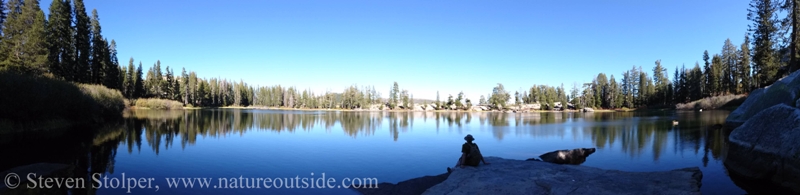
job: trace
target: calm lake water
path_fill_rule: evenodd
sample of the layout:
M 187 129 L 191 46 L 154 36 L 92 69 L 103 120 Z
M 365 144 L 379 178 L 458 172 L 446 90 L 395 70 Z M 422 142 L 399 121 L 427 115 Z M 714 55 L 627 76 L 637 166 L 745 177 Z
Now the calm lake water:
M 86 178 L 86 186 L 92 185 L 91 174 L 100 172 L 101 178 L 154 178 L 151 189 L 131 188 L 131 194 L 357 194 L 349 189 L 264 189 L 213 189 L 219 178 L 320 178 L 324 172 L 326 180 L 333 177 L 338 185 L 345 178 L 375 178 L 380 182 L 397 182 L 427 175 L 441 174 L 458 159 L 465 134 L 472 134 L 484 155 L 523 160 L 558 149 L 591 148 L 598 149 L 581 166 L 630 171 L 661 171 L 698 166 L 703 171 L 702 194 L 745 194 L 727 175 L 723 162 L 727 149 L 727 132 L 711 126 L 723 123 L 729 111 L 628 113 L 465 113 L 304 111 L 247 110 L 229 109 L 206 109 L 201 110 L 171 111 L 139 110 L 126 113 L 124 121 L 106 125 L 98 129 L 77 129 L 63 135 L 6 137 L 2 139 L 0 170 L 40 162 L 53 162 L 76 165 L 73 176 Z M 171 188 L 165 178 L 174 177 L 201 177 L 214 179 L 206 189 L 198 186 Z M 72 194 L 128 194 L 128 189 L 106 187 L 95 190 L 75 190 Z M 680 120 L 680 125 L 673 126 L 672 119 Z

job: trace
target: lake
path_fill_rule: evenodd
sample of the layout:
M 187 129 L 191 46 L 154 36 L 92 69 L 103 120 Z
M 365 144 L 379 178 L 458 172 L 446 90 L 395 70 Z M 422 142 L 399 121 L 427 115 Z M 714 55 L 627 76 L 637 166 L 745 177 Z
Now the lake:
M 123 183 L 135 177 L 131 194 L 358 194 L 350 188 L 319 188 L 317 182 L 335 179 L 334 185 L 346 179 L 365 183 L 371 180 L 394 183 L 418 177 L 444 173 L 457 162 L 465 135 L 472 134 L 484 155 L 523 160 L 559 149 L 590 148 L 598 149 L 581 166 L 628 171 L 664 171 L 688 167 L 700 167 L 703 173 L 702 194 L 745 194 L 727 175 L 723 162 L 727 149 L 727 132 L 712 126 L 723 123 L 729 112 L 724 110 L 699 112 L 667 111 L 662 112 L 530 113 L 384 112 L 247 110 L 233 109 L 202 109 L 179 111 L 137 110 L 125 112 L 125 120 L 97 127 L 76 128 L 62 134 L 42 135 L 19 135 L 0 138 L 3 158 L 0 162 L 0 170 L 40 162 L 51 162 L 75 165 L 76 169 L 70 173 L 73 177 L 86 178 L 84 186 L 95 185 L 95 176 L 105 185 L 98 189 L 75 189 L 72 194 L 129 194 Z M 171 188 L 166 178 L 213 178 L 208 187 L 186 187 L 183 183 Z M 264 188 L 263 181 L 255 179 L 280 178 L 271 183 L 272 188 Z M 306 189 L 277 187 L 279 182 L 282 186 L 306 184 Z M 152 178 L 151 182 L 138 183 L 139 179 Z M 679 125 L 673 125 L 672 120 L 680 121 Z

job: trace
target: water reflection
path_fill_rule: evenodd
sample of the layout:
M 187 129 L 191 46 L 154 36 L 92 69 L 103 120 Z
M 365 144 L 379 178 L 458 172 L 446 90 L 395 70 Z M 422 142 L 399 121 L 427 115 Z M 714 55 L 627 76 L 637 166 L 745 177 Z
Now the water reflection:
M 412 131 L 415 125 L 421 125 L 420 131 L 429 130 L 452 129 L 460 131 L 467 128 L 488 129 L 497 141 L 502 141 L 505 136 L 532 137 L 538 140 L 545 140 L 553 137 L 591 140 L 591 144 L 599 150 L 608 149 L 634 157 L 652 154 L 653 161 L 659 161 L 669 151 L 682 152 L 691 150 L 695 154 L 702 154 L 702 165 L 707 167 L 711 159 L 718 161 L 724 158 L 727 150 L 727 132 L 714 125 L 723 123 L 729 112 L 723 111 L 692 112 L 616 113 L 579 113 L 571 112 L 537 113 L 399 112 L 339 112 L 317 111 L 286 111 L 211 109 L 207 110 L 181 110 L 177 111 L 133 110 L 125 113 L 124 119 L 116 123 L 107 124 L 92 131 L 81 129 L 75 131 L 80 133 L 70 134 L 71 139 L 47 139 L 47 144 L 42 144 L 42 139 L 35 138 L 21 139 L 11 143 L 0 143 L 4 153 L 14 157 L 28 156 L 35 153 L 34 157 L 16 158 L 0 162 L 0 171 L 17 166 L 39 162 L 50 162 L 74 165 L 73 176 L 87 177 L 92 173 L 113 173 L 117 151 L 126 151 L 130 153 L 144 149 L 152 150 L 157 155 L 162 151 L 178 146 L 185 148 L 196 143 L 199 137 L 224 137 L 232 135 L 242 135 L 250 131 L 265 131 L 281 133 L 292 133 L 312 131 L 320 131 L 337 136 L 334 129 L 340 129 L 347 136 L 354 138 L 375 136 L 377 131 L 388 131 L 393 141 L 398 141 L 401 135 Z M 94 194 L 93 189 L 87 189 L 72 194 Z M 680 125 L 675 126 L 670 122 L 674 119 L 680 121 Z
M 437 131 L 441 128 L 450 128 L 459 129 L 470 125 L 491 127 L 495 139 L 502 140 L 507 134 L 545 138 L 550 137 L 563 137 L 568 134 L 576 138 L 584 137 L 591 140 L 595 147 L 599 149 L 620 145 L 620 151 L 634 157 L 640 156 L 644 153 L 652 153 L 656 162 L 671 147 L 676 151 L 683 151 L 688 148 L 696 154 L 703 152 L 703 160 L 706 166 L 710 158 L 719 159 L 724 156 L 726 133 L 713 125 L 722 123 L 727 115 L 726 111 L 716 111 L 701 113 L 688 112 L 640 113 L 627 112 L 619 113 L 517 113 L 415 112 L 287 112 L 274 111 L 218 109 L 214 110 L 163 111 L 137 110 L 127 113 L 125 122 L 116 131 L 112 130 L 96 139 L 117 139 L 127 146 L 129 152 L 141 149 L 142 134 L 151 149 L 158 153 L 161 148 L 171 148 L 177 140 L 182 148 L 195 143 L 198 136 L 207 137 L 222 137 L 232 134 L 241 135 L 248 131 L 296 132 L 323 129 L 329 134 L 334 127 L 339 127 L 348 136 L 355 138 L 362 136 L 372 136 L 385 124 L 394 141 L 413 128 L 414 120 L 423 123 L 434 122 Z M 682 122 L 676 126 L 671 123 L 672 118 Z M 478 123 L 471 124 L 474 117 L 478 117 Z

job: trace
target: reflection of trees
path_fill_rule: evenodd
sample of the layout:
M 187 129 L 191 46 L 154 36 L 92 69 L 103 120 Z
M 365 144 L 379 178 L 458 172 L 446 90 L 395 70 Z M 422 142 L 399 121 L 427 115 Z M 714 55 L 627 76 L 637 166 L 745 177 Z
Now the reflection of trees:
M 669 138 L 674 139 L 675 151 L 682 151 L 686 147 L 690 147 L 697 155 L 701 148 L 704 153 L 704 166 L 708 161 L 708 155 L 710 151 L 713 158 L 718 160 L 722 158 L 726 150 L 726 140 L 727 136 L 724 130 L 715 127 L 716 124 L 722 124 L 727 116 L 727 111 L 709 111 L 701 113 L 690 112 L 666 113 L 595 113 L 587 116 L 583 120 L 596 122 L 589 126 L 585 135 L 592 139 L 596 147 L 601 148 L 613 145 L 615 141 L 620 141 L 622 151 L 634 157 L 639 156 L 648 148 L 652 151 L 654 160 L 658 160 L 668 146 Z M 679 121 L 679 126 L 672 126 L 671 122 L 673 118 Z M 660 116 L 655 119 L 651 116 Z
M 128 148 L 128 152 L 132 152 L 135 147 L 138 151 L 141 147 L 141 135 L 143 135 L 151 148 L 157 153 L 162 145 L 166 148 L 171 147 L 177 136 L 182 147 L 195 143 L 198 136 L 211 137 L 226 136 L 230 134 L 243 134 L 247 131 L 263 131 L 284 132 L 307 131 L 321 126 L 327 131 L 338 124 L 347 135 L 354 137 L 361 135 L 373 135 L 383 122 L 384 112 L 288 112 L 216 109 L 209 110 L 157 111 L 149 110 L 133 110 L 126 114 L 124 133 L 124 142 Z M 412 122 L 411 115 L 407 113 L 390 113 L 390 121 L 398 123 L 392 127 L 400 127 L 405 131 Z M 392 128 L 391 131 L 397 131 L 397 128 Z
M 91 174 L 96 173 L 114 173 L 114 161 L 119 143 L 124 136 L 120 133 L 123 126 L 119 124 L 107 124 L 101 127 L 78 127 L 64 130 L 65 135 L 58 137 L 43 136 L 34 134 L 4 135 L 14 137 L 11 142 L 0 143 L 3 155 L 7 157 L 0 161 L 0 170 L 6 170 L 16 167 L 45 162 L 70 165 L 70 169 L 44 176 L 47 177 L 57 177 L 84 178 L 85 185 L 90 186 L 92 181 Z M 96 189 L 89 187 L 83 189 L 50 189 L 45 192 L 33 190 L 28 191 L 24 188 L 15 189 L 15 194 L 96 194 Z
M 389 130 L 392 136 L 394 141 L 397 141 L 399 134 L 400 131 L 406 132 L 409 126 L 409 122 L 410 114 L 409 112 L 389 112 L 388 114 Z
M 175 113 L 171 112 L 133 111 L 125 121 L 125 125 L 118 129 L 122 132 L 108 132 L 95 140 L 118 139 L 127 146 L 129 152 L 141 149 L 142 135 L 151 148 L 158 153 L 162 146 L 168 149 L 178 140 L 182 147 L 195 143 L 197 136 L 212 137 L 242 134 L 247 131 L 262 131 L 285 132 L 306 131 L 324 127 L 328 132 L 332 127 L 340 126 L 346 135 L 353 137 L 374 135 L 384 122 L 392 138 L 396 141 L 401 133 L 409 130 L 413 125 L 415 118 L 431 118 L 436 120 L 437 130 L 440 122 L 450 127 L 461 127 L 472 122 L 473 117 L 491 126 L 491 131 L 495 138 L 500 140 L 509 133 L 519 136 L 526 135 L 538 137 L 563 136 L 570 131 L 576 137 L 580 134 L 591 139 L 597 148 L 606 148 L 618 143 L 621 151 L 633 157 L 639 156 L 646 151 L 653 153 L 654 160 L 658 160 L 668 147 L 668 143 L 673 143 L 676 151 L 689 147 L 696 152 L 704 152 L 704 163 L 710 158 L 719 159 L 724 152 L 726 136 L 723 131 L 709 128 L 713 124 L 724 122 L 727 113 L 707 112 L 700 113 L 688 112 L 636 113 L 632 112 L 598 113 L 555 112 L 549 113 L 507 113 L 485 112 L 477 113 L 457 112 L 305 112 L 213 109 L 215 110 L 188 110 Z M 679 126 L 672 126 L 671 121 L 672 117 L 681 121 Z M 562 124 L 570 121 L 574 123 Z

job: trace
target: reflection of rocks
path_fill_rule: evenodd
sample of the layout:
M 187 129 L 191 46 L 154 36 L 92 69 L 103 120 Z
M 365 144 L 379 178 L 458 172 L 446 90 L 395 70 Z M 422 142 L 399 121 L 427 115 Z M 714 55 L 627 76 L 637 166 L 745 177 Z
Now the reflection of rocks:
M 581 166 L 568 166 L 542 162 L 513 160 L 494 157 L 486 157 L 487 162 L 492 164 L 454 170 L 445 181 L 428 189 L 424 194 L 577 194 L 700 194 L 702 172 L 696 167 L 658 172 L 628 172 Z
M 732 131 L 729 137 L 730 142 L 728 155 L 724 162 L 729 171 L 747 180 L 760 181 L 768 181 L 787 190 L 791 190 L 795 193 L 800 193 L 800 149 L 800 109 L 781 104 L 769 108 L 757 114 L 748 120 L 742 125 Z M 773 192 L 777 190 L 766 185 L 754 185 L 763 187 L 745 186 L 739 185 L 750 193 Z
M 427 189 L 444 181 L 449 175 L 449 173 L 445 173 L 440 175 L 432 176 L 428 176 L 420 177 L 400 182 L 396 184 L 389 183 L 385 182 L 378 185 L 378 188 L 370 189 L 355 189 L 359 192 L 366 195 L 395 195 L 418 194 L 422 194 Z
M 744 102 L 726 118 L 726 125 L 732 128 L 734 128 L 745 123 L 750 118 L 763 110 L 764 110 L 775 105 L 782 104 L 793 105 L 800 95 L 799 91 L 796 89 L 800 89 L 800 71 L 797 71 L 769 86 L 752 91 Z
M 593 154 L 597 150 L 594 148 L 577 148 L 579 149 L 565 150 L 559 150 L 547 153 L 540 155 L 541 161 L 553 163 L 558 164 L 567 164 L 578 165 L 583 163 L 589 155 Z M 539 161 L 539 159 L 531 158 L 526 161 Z

